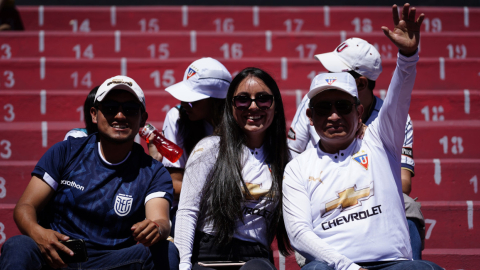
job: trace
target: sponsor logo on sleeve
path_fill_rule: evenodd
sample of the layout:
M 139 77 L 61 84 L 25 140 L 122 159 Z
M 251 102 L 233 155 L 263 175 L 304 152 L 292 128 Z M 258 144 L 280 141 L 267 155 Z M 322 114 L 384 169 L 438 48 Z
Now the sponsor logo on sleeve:
M 81 191 L 85 190 L 84 189 L 84 187 L 78 184 L 73 181 L 63 180 L 62 179 L 60 185 L 66 185 L 77 189 Z
M 132 207 L 132 204 L 133 200 L 132 196 L 123 194 L 118 194 L 116 197 L 115 202 L 114 209 L 117 215 L 122 216 L 126 216 L 130 211 Z
M 402 149 L 402 155 L 409 157 L 413 159 L 413 150 L 414 149 L 405 147 L 403 148 Z

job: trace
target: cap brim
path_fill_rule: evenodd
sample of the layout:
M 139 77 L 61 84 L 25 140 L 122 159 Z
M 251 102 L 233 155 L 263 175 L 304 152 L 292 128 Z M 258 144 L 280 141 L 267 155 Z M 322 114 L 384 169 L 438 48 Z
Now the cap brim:
M 350 93 L 342 88 L 336 86 L 326 85 L 325 86 L 321 86 L 311 90 L 307 93 L 307 97 L 310 99 L 311 99 L 318 94 L 326 90 L 339 90 L 344 92 L 354 97 L 356 97 Z
M 181 101 L 186 102 L 193 102 L 208 98 L 209 98 L 209 96 L 204 94 L 199 93 L 191 90 L 189 86 L 182 81 L 178 83 L 168 87 L 165 90 L 170 93 L 173 97 Z
M 349 71 L 352 69 L 349 67 L 342 61 L 340 57 L 336 56 L 334 52 L 329 52 L 331 53 L 327 53 L 319 54 L 315 55 L 315 58 L 321 62 L 322 64 L 328 71 L 333 72 L 340 72 Z

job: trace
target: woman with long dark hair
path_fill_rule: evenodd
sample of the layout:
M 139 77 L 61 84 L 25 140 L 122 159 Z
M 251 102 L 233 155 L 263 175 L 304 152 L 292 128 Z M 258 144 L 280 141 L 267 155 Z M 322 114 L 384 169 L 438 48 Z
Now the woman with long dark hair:
M 257 267 L 268 269 L 275 269 L 271 261 L 272 253 L 270 246 L 276 235 L 278 242 L 278 249 L 286 255 L 291 249 L 285 230 L 282 215 L 282 183 L 284 167 L 290 159 L 286 139 L 286 128 L 283 104 L 277 84 L 269 74 L 258 68 L 246 68 L 233 79 L 227 94 L 222 122 L 217 136 L 210 136 L 200 141 L 193 150 L 187 163 L 179 208 L 177 214 L 175 243 L 180 253 L 180 269 L 206 269 L 197 262 L 210 261 L 238 260 L 247 262 L 241 269 L 251 269 Z
M 67 140 L 68 137 L 72 137 L 76 138 L 81 137 L 85 137 L 96 132 L 98 132 L 98 128 L 97 125 L 92 122 L 92 118 L 90 114 L 90 108 L 94 106 L 95 96 L 99 86 L 95 86 L 89 93 L 84 103 L 83 110 L 84 116 L 85 128 L 76 128 L 71 130 L 65 135 L 64 140 Z

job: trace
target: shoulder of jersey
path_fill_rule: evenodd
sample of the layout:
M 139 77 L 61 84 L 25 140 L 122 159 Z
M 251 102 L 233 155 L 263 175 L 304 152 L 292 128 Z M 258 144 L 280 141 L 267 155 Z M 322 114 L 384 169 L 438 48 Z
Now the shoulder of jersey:
M 311 163 L 316 159 L 312 159 L 312 155 L 314 155 L 316 157 L 317 148 L 315 147 L 313 148 L 311 148 L 307 149 L 303 152 L 291 160 L 291 162 L 295 160 L 297 162 L 298 162 L 304 166 L 309 166 L 307 165 Z

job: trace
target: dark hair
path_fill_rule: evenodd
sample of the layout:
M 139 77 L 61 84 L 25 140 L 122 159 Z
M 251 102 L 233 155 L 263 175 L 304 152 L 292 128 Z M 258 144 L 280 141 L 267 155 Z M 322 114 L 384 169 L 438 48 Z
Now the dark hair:
M 248 189 L 242 177 L 242 160 L 243 148 L 246 143 L 246 137 L 243 131 L 234 118 L 232 101 L 234 93 L 242 81 L 249 77 L 255 77 L 261 80 L 272 92 L 274 97 L 275 111 L 274 118 L 265 135 L 263 145 L 266 156 L 266 162 L 270 165 L 272 177 L 272 185 L 269 192 L 269 197 L 276 208 L 271 214 L 270 219 L 266 218 L 267 226 L 268 243 L 272 242 L 275 236 L 277 237 L 279 250 L 286 255 L 292 250 L 286 233 L 282 211 L 282 185 L 284 169 L 290 158 L 287 143 L 284 109 L 279 89 L 273 78 L 267 73 L 260 69 L 251 67 L 243 70 L 233 79 L 228 90 L 222 122 L 219 129 L 220 142 L 218 156 L 209 178 L 202 191 L 203 195 L 200 206 L 200 213 L 209 213 L 207 222 L 212 222 L 214 230 L 216 231 L 215 242 L 221 246 L 227 246 L 233 237 L 237 220 L 243 221 L 242 204 L 246 200 L 242 193 L 242 189 L 250 196 Z
M 96 86 L 91 90 L 86 99 L 84 103 L 84 121 L 86 126 L 87 134 L 89 135 L 93 133 L 98 132 L 98 129 L 97 124 L 92 123 L 92 116 L 90 115 L 90 111 L 91 107 L 95 107 L 95 96 L 99 86 Z
M 376 85 L 376 82 L 367 78 L 368 84 L 368 88 L 372 91 L 373 91 Z M 356 79 L 362 76 L 364 76 L 358 73 L 353 70 L 352 70 L 347 72 L 350 74 Z
M 178 109 L 180 114 L 179 125 L 179 134 L 183 137 L 184 141 L 183 145 L 186 151 L 187 155 L 189 155 L 199 141 L 210 134 L 206 134 L 204 127 L 204 120 L 192 121 L 189 118 L 184 108 L 180 106 L 176 108 Z M 218 130 L 223 114 L 225 103 L 225 99 L 210 98 L 212 101 L 213 118 L 213 122 L 214 134 L 217 134 Z

